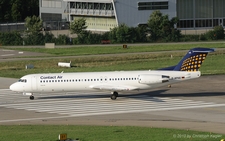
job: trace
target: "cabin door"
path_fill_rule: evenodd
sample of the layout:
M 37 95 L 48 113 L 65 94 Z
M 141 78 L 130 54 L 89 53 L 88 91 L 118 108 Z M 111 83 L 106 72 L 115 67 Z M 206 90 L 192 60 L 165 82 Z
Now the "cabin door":
M 36 76 L 32 76 L 31 81 L 31 86 L 32 90 L 37 90 L 37 77 Z

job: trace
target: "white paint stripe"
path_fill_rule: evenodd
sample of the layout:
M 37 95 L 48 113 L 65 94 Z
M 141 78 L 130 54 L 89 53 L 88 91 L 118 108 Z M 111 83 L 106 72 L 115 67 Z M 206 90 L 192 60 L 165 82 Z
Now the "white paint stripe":
M 51 109 L 53 108 L 29 108 L 25 110 L 37 111 L 35 110 L 37 110 L 41 112 L 49 112 L 54 113 L 69 114 L 74 113 L 78 114 L 83 113 L 102 112 L 112 111 L 113 110 L 109 108 L 111 107 L 106 107 L 98 108 L 94 107 L 96 108 L 84 109 L 80 108 L 80 109 L 73 108 L 67 109 L 69 108 L 64 109 L 66 108 L 57 109 L 59 108 Z M 185 105 L 176 105 L 169 107 L 167 106 L 169 105 L 161 105 L 149 108 L 143 108 L 143 110 L 154 110 L 154 109 L 158 110 L 166 108 L 176 108 L 174 109 L 184 108 L 189 109 L 187 108 L 198 106 L 216 106 L 215 104 L 211 105 L 211 104 L 200 105 L 196 103 L 195 104 Z M 124 108 L 115 108 L 117 112 L 118 111 L 137 111 L 141 110 L 140 107 L 126 107 Z M 15 109 L 19 109 L 21 108 L 17 108 Z M 20 109 L 25 109 L 23 108 L 22 108 Z M 221 106 L 220 104 L 219 106 Z
M 25 97 L 17 93 L 12 92 L 7 89 L 0 89 L 0 107 L 19 109 L 30 111 L 43 112 L 58 114 L 59 116 L 34 118 L 17 119 L 7 120 L 0 120 L 0 122 L 26 121 L 31 120 L 53 119 L 74 117 L 87 116 L 97 115 L 114 114 L 126 113 L 143 112 L 159 111 L 168 110 L 175 110 L 197 108 L 216 107 L 220 107 L 225 106 L 225 104 L 219 104 L 211 102 L 198 101 L 190 100 L 176 99 L 165 97 L 151 97 L 143 95 L 138 95 L 132 96 L 130 95 L 125 98 L 121 96 L 119 100 L 113 101 L 108 98 L 99 98 L 100 94 L 96 96 L 91 96 L 87 94 L 81 95 L 78 93 L 70 93 L 70 95 L 66 95 L 58 94 L 50 95 L 44 94 L 40 96 L 44 98 L 42 99 L 41 98 L 33 101 L 31 101 Z M 54 98 L 54 96 L 69 96 L 66 98 Z M 44 99 L 46 97 L 50 97 L 53 96 L 53 99 Z M 77 94 L 80 96 L 76 97 L 76 95 Z M 71 99 L 70 96 L 74 96 Z M 66 115 L 64 116 L 60 116 L 61 115 Z
M 141 100 L 142 104 L 148 104 L 153 103 L 153 104 L 157 103 L 174 102 L 179 102 L 184 103 L 189 102 L 193 102 L 193 100 L 188 100 L 174 99 L 176 100 L 169 98 L 171 99 L 166 99 L 166 101 L 162 98 L 157 97 L 153 99 L 151 98 L 145 98 L 145 100 L 139 99 L 126 99 L 126 101 L 122 100 L 118 101 L 113 101 L 107 98 L 98 98 L 97 101 L 93 100 L 93 98 L 83 99 L 71 99 L 57 100 L 53 99 L 49 100 L 47 99 L 40 101 L 35 101 L 37 100 L 32 101 L 28 100 L 26 102 L 27 105 L 37 105 L 35 104 L 42 105 L 56 103 L 59 105 L 60 104 L 75 103 L 77 105 L 82 104 L 86 102 L 88 102 L 88 105 L 93 104 L 97 104 L 95 103 L 102 104 L 116 104 L 115 106 L 120 104 L 124 104 L 124 102 L 129 103 L 140 103 Z M 19 106 L 20 105 L 25 105 L 22 103 L 17 103 L 13 104 L 7 104 L 12 106 L 15 105 Z M 202 101 L 196 101 L 199 103 L 205 103 Z
M 0 55 L 3 56 L 12 56 L 16 54 L 6 54 L 4 55 Z
M 104 105 L 96 103 L 94 103 L 90 105 L 77 105 L 73 103 L 66 103 L 68 104 L 58 105 L 53 105 L 49 104 L 45 105 L 28 105 L 24 104 L 19 106 L 17 105 L 11 106 L 7 106 L 5 107 L 19 109 L 23 109 L 31 111 L 48 112 L 52 113 L 67 114 L 75 113 L 76 114 L 80 114 L 84 112 L 86 113 L 95 112 L 104 112 L 111 111 L 111 107 L 114 105 L 107 104 L 106 106 L 104 103 Z M 117 111 L 129 111 L 140 110 L 142 106 L 143 111 L 144 110 L 149 110 L 156 109 L 167 108 L 168 106 L 172 108 L 181 108 L 185 107 L 187 108 L 195 106 L 201 106 L 216 105 L 213 103 L 201 103 L 192 101 L 187 103 L 186 104 L 183 100 L 182 102 L 172 103 L 164 103 L 166 102 L 160 103 L 143 104 L 137 103 L 128 104 L 118 105 L 114 106 L 114 109 L 117 109 Z M 67 106 L 70 105 L 69 107 Z
M 5 90 L 11 91 L 9 90 L 11 89 L 0 89 L 0 91 Z
M 136 103 L 133 102 L 120 104 L 114 103 L 116 105 L 114 105 L 107 103 L 88 103 L 87 105 L 83 105 L 83 103 L 79 103 L 73 102 L 75 103 L 69 103 L 68 101 L 64 101 L 63 103 L 58 104 L 54 102 L 55 103 L 47 103 L 43 104 L 35 103 L 36 104 L 31 103 L 27 104 L 29 103 L 23 104 L 25 103 L 19 104 L 6 104 L 1 106 L 14 107 L 18 107 L 16 108 L 23 107 L 21 108 L 26 107 L 33 108 L 31 107 L 38 108 L 36 107 L 40 108 L 44 107 L 45 108 L 50 107 L 51 109 L 54 105 L 54 109 L 56 109 L 62 107 L 66 107 L 68 109 L 75 107 L 81 107 L 82 109 L 87 108 L 94 108 L 99 107 L 97 108 L 106 107 L 110 108 L 111 106 L 118 107 L 118 108 L 122 106 L 129 107 L 133 106 L 136 107 L 136 106 L 140 107 L 140 105 L 144 108 L 147 107 L 151 107 L 159 105 L 178 105 L 176 104 L 183 105 L 196 104 L 200 105 L 205 104 L 215 104 L 213 103 L 208 103 L 192 101 L 189 102 L 183 101 L 176 102 L 176 103 L 172 101 L 168 101 L 160 103 L 161 102 L 156 102 L 142 103 L 140 104 L 140 101 Z M 70 105 L 69 107 L 67 106 Z
M 3 49 L 2 51 L 14 52 L 16 50 L 11 50 Z
M 87 116 L 100 115 L 104 115 L 109 113 L 94 113 L 90 115 L 89 113 L 89 115 L 85 114 L 76 115 L 62 116 L 48 117 L 32 118 L 20 119 L 4 120 L 0 120 L 0 123 L 12 122 L 25 121 L 30 121 L 39 120 L 56 119 L 65 118 L 76 117 Z M 219 105 L 215 105 L 207 106 L 208 107 L 218 107 L 225 106 L 225 104 L 217 104 Z M 125 111 L 127 112 L 120 112 L 114 113 L 116 112 L 112 113 L 112 112 L 109 114 L 114 114 L 125 113 L 129 113 L 129 111 Z M 138 111 L 136 112 L 149 112 L 151 111 L 140 110 Z M 191 107 L 194 108 L 206 108 L 206 106 L 204 107 L 197 106 L 195 107 Z M 168 108 L 165 110 L 175 110 L 177 109 L 172 109 Z M 155 110 L 150 110 L 153 111 Z

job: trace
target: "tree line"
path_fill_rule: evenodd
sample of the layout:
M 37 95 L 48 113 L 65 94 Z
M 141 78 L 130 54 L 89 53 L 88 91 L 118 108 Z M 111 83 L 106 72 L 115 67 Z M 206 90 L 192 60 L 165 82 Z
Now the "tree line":
M 26 17 L 35 15 L 38 16 L 39 14 L 39 0 L 0 0 L 0 23 L 13 22 L 24 22 L 24 21 Z
M 78 36 L 75 38 L 71 38 L 66 35 L 59 35 L 58 37 L 54 37 L 52 33 L 48 31 L 41 31 L 43 22 L 40 17 L 34 16 L 25 18 L 25 25 L 27 30 L 23 32 L 16 32 L 0 33 L 0 44 L 5 45 L 43 45 L 46 43 L 52 42 L 58 45 L 81 44 L 98 44 L 103 43 L 100 41 L 106 40 L 111 42 L 109 43 L 133 43 L 156 42 L 169 42 L 196 41 L 213 40 L 224 39 L 224 30 L 222 26 L 217 26 L 212 30 L 200 35 L 182 35 L 180 30 L 177 29 L 175 25 L 178 23 L 179 19 L 176 17 L 169 19 L 168 15 L 164 15 L 159 11 L 154 11 L 150 16 L 147 25 L 143 25 L 135 27 L 129 27 L 125 24 L 122 24 L 117 27 L 111 29 L 110 31 L 103 34 L 98 34 L 87 30 L 86 22 L 85 18 L 76 19 L 70 23 L 70 28 L 71 34 L 75 34 Z

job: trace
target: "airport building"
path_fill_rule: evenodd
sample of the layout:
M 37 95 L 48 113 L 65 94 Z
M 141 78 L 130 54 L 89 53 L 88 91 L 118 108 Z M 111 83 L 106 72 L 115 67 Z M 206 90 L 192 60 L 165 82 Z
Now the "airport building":
M 40 16 L 44 22 L 46 27 L 48 27 L 51 29 L 62 29 L 66 28 L 66 23 L 78 18 L 85 17 L 88 30 L 101 31 L 108 31 L 112 28 L 124 23 L 129 26 L 134 27 L 142 24 L 146 24 L 152 12 L 156 10 L 160 10 L 164 14 L 168 14 L 170 18 L 174 17 L 178 17 L 180 21 L 176 26 L 180 29 L 211 29 L 215 26 L 220 25 L 225 26 L 225 0 L 39 0 L 40 4 Z

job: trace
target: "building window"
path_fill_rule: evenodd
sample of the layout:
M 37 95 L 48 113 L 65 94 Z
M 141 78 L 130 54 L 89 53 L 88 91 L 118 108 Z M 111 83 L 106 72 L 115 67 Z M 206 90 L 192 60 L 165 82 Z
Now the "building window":
M 194 26 L 194 20 L 180 20 L 177 25 L 178 28 L 193 28 Z
M 168 9 L 169 8 L 168 3 L 168 1 L 163 1 L 159 2 L 138 2 L 138 10 L 159 10 Z

